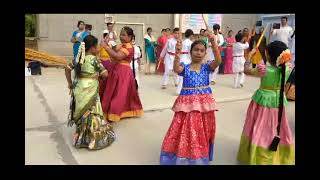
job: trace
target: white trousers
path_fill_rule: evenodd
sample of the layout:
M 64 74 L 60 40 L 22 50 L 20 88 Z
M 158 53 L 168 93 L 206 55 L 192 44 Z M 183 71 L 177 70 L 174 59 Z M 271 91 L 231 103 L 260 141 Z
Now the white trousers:
M 183 77 L 182 76 L 178 76 L 178 86 L 176 92 L 178 94 L 180 94 L 181 91 L 183 86 Z
M 215 72 L 211 72 L 209 75 L 209 80 L 210 82 L 215 81 L 216 82 L 218 71 L 219 73 L 219 66 L 213 71 Z M 210 63 L 215 60 L 209 60 L 208 63 Z
M 216 82 L 218 71 L 219 73 L 219 66 L 213 71 L 215 72 L 211 72 L 209 75 L 209 78 L 210 82 L 215 81 Z
M 164 61 L 165 65 L 165 71 L 163 75 L 163 78 L 161 83 L 164 87 L 165 86 L 168 84 L 170 74 L 174 74 L 173 75 L 174 84 L 177 85 L 178 83 L 178 76 L 177 74 L 173 72 L 173 58 L 165 57 Z
M 240 73 L 235 73 L 234 84 L 234 86 L 235 88 L 239 88 L 241 83 L 243 85 L 244 84 L 245 76 L 244 72 L 238 72 Z
M 139 72 L 138 68 L 135 68 L 135 78 L 137 81 L 138 86 L 140 87 L 140 83 Z

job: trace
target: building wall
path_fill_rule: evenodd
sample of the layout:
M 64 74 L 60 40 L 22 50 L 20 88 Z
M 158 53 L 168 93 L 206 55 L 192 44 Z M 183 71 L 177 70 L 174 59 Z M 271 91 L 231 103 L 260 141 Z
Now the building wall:
M 223 31 L 226 31 L 227 29 L 231 30 L 235 33 L 239 32 L 238 31 L 243 29 L 246 28 L 252 29 L 256 22 L 258 18 L 257 14 L 224 14 L 222 17 L 222 27 L 221 27 Z
M 72 44 L 70 40 L 73 31 L 76 30 L 76 25 L 78 20 L 82 20 L 86 23 L 91 24 L 93 27 L 92 34 L 101 39 L 103 31 L 106 27 L 105 22 L 105 14 L 37 14 L 37 36 L 39 37 L 38 44 L 38 49 L 52 54 L 63 56 L 72 56 Z M 136 43 L 143 48 L 143 39 L 147 27 L 152 27 L 154 37 L 156 38 L 161 34 L 161 29 L 166 27 L 173 28 L 175 23 L 174 18 L 174 14 L 108 14 L 114 16 L 116 23 L 115 28 L 118 34 L 123 26 L 127 25 L 133 28 L 136 35 Z M 255 23 L 257 19 L 257 14 L 225 14 L 222 18 L 222 30 L 225 30 L 227 26 L 234 31 L 237 31 L 246 27 L 251 28 Z M 144 26 L 140 24 L 127 24 L 130 23 L 144 23 Z
M 76 27 L 78 20 L 82 20 L 86 23 L 93 25 L 92 34 L 101 39 L 102 37 L 103 31 L 106 27 L 105 22 L 105 18 L 104 14 L 38 14 L 38 23 L 37 34 L 40 39 L 38 42 L 38 50 L 62 56 L 72 56 L 72 44 L 70 41 L 72 33 L 78 27 Z M 135 32 L 136 36 L 136 40 L 137 44 L 143 47 L 143 38 L 147 27 L 153 27 L 154 36 L 157 37 L 160 35 L 161 29 L 163 27 L 167 27 L 172 28 L 173 24 L 173 14 L 110 14 L 115 17 L 115 21 L 122 23 L 114 25 L 119 36 L 120 30 L 123 26 L 127 25 L 133 28 Z M 127 23 L 144 23 L 144 30 L 142 25 L 138 25 L 126 24 Z

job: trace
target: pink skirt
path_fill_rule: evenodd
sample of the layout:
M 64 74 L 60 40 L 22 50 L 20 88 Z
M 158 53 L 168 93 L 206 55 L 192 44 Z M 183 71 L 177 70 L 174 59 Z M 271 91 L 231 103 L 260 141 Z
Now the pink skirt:
M 226 47 L 225 54 L 225 64 L 224 73 L 227 74 L 232 74 L 233 72 L 233 49 L 232 47 L 228 47 L 227 49 Z
M 266 164 L 270 165 L 275 164 L 293 164 L 294 160 L 294 149 L 293 140 L 291 132 L 285 110 L 285 108 L 283 112 L 280 128 L 280 141 L 279 146 L 277 152 L 272 151 L 268 149 L 270 145 L 277 133 L 276 129 L 278 124 L 278 108 L 270 108 L 262 106 L 258 104 L 252 100 L 249 106 L 247 111 L 247 115 L 244 126 L 240 143 L 238 155 L 238 160 L 245 164 L 250 164 L 254 165 L 259 164 Z
M 216 127 L 215 116 L 216 106 L 212 94 L 207 94 L 203 95 L 189 95 L 179 96 L 176 101 L 173 108 L 172 108 L 175 112 L 172 122 L 163 141 L 160 158 L 160 164 L 166 165 L 179 164 L 200 164 L 205 165 L 209 163 L 209 161 L 213 159 L 213 147 L 215 136 Z M 209 157 L 211 153 L 212 157 Z

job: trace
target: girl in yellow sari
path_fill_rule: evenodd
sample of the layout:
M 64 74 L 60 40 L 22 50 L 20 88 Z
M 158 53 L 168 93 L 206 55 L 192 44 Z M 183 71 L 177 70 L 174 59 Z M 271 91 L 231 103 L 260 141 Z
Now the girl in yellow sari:
M 98 77 L 101 76 L 105 78 L 108 74 L 107 71 L 96 57 L 99 50 L 97 46 L 98 42 L 97 38 L 91 35 L 88 35 L 81 44 L 76 59 L 75 64 L 71 63 L 66 66 L 65 72 L 72 98 L 70 108 L 71 110 L 68 119 L 68 126 L 76 125 L 76 131 L 74 137 L 74 146 L 77 148 L 87 148 L 91 150 L 95 150 L 104 148 L 112 144 L 115 139 L 115 135 L 111 126 L 108 122 L 104 120 L 99 94 L 99 86 Z M 71 79 L 71 69 L 75 69 L 76 76 L 73 83 Z

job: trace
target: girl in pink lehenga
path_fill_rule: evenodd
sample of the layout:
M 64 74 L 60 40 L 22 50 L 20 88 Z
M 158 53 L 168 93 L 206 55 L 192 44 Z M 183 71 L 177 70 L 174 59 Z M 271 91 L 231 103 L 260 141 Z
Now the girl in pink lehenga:
M 236 42 L 234 37 L 233 36 L 233 31 L 231 30 L 229 31 L 228 32 L 228 37 L 226 39 L 227 44 L 227 48 L 225 50 L 225 61 L 224 74 L 232 74 L 233 72 L 232 68 L 233 60 L 233 43 L 235 43 Z

